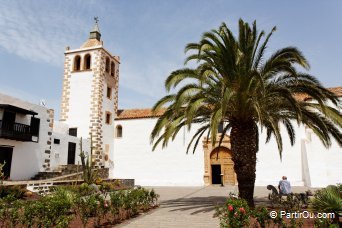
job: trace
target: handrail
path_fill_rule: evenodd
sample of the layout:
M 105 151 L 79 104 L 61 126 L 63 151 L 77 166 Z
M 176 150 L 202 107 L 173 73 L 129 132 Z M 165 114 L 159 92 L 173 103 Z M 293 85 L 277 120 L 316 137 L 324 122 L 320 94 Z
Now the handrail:
M 32 135 L 31 130 L 29 125 L 27 125 L 19 123 L 13 123 L 5 122 L 2 120 L 0 120 L 0 137 L 1 137 L 18 140 L 31 141 L 32 139 Z

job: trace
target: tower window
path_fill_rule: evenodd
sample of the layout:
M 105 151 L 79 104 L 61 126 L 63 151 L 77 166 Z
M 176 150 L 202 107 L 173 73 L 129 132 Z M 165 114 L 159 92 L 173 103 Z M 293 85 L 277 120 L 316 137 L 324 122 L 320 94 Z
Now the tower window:
M 116 138 L 122 138 L 122 127 L 123 126 L 120 125 L 116 126 L 116 130 L 115 135 Z
M 114 76 L 115 69 L 115 65 L 114 62 L 111 62 L 111 76 Z
M 112 88 L 111 87 L 107 87 L 107 98 L 110 99 L 111 99 L 112 95 Z
M 105 121 L 106 124 L 111 124 L 111 113 L 110 112 L 106 112 Z
M 110 61 L 108 57 L 106 57 L 105 70 L 108 74 L 110 70 Z
M 84 70 L 89 70 L 91 67 L 91 56 L 92 55 L 89 54 L 85 55 L 84 60 L 85 60 L 84 63 Z
M 81 67 L 81 57 L 77 55 L 76 57 L 75 55 L 74 62 L 74 69 L 72 70 L 76 71 L 80 71 Z

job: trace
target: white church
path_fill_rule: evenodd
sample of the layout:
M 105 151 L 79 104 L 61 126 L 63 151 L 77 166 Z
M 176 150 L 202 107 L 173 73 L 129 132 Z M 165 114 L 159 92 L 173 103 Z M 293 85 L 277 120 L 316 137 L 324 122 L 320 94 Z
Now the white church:
M 88 38 L 79 48 L 73 49 L 67 47 L 65 51 L 64 73 L 60 119 L 56 121 L 53 110 L 41 105 L 34 104 L 0 93 L 0 163 L 6 162 L 4 169 L 5 175 L 11 180 L 20 180 L 29 179 L 41 171 L 51 172 L 62 165 L 79 164 L 79 143 L 82 137 L 84 150 L 89 153 L 91 134 L 93 143 L 93 160 L 98 168 L 109 168 L 109 178 L 135 179 L 135 184 L 146 186 L 203 186 L 215 184 L 237 185 L 231 157 L 229 135 L 226 135 L 220 147 L 215 146 L 204 138 L 194 153 L 185 154 L 187 146 L 196 129 L 195 124 L 190 132 L 186 130 L 178 134 L 177 138 L 164 149 L 158 148 L 153 152 L 150 142 L 150 134 L 158 118 L 162 113 L 153 114 L 150 109 L 118 109 L 119 70 L 120 58 L 105 50 L 97 22 Z M 294 186 L 323 187 L 331 184 L 342 183 L 342 150 L 336 142 L 327 150 L 315 135 L 303 125 L 296 128 L 296 142 L 293 147 L 285 136 L 282 162 L 280 158 L 275 140 L 265 144 L 266 135 L 260 132 L 260 143 L 257 160 L 256 186 L 262 186 L 277 183 L 281 176 L 286 175 Z M 342 86 L 329 89 L 342 98 Z M 310 98 L 305 96 L 296 97 L 310 102 Z

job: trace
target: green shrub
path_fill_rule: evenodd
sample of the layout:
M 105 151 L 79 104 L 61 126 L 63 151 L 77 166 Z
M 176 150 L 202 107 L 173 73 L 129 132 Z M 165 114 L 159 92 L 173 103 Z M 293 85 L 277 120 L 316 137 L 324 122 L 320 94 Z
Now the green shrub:
M 110 210 L 114 217 L 114 219 L 118 218 L 119 220 L 123 219 L 121 214 L 119 213 L 123 210 L 124 206 L 124 200 L 123 200 L 125 196 L 124 192 L 121 190 L 117 191 L 115 191 L 111 193 L 110 194 L 110 202 L 111 206 Z
M 236 228 L 248 226 L 250 221 L 250 213 L 249 208 L 247 203 L 244 199 L 228 198 L 224 205 L 216 209 L 215 217 L 219 217 L 220 221 L 220 227 L 223 228 Z
M 150 201 L 151 199 L 151 204 L 153 207 L 157 205 L 158 201 L 159 195 L 155 193 L 156 192 L 152 189 L 149 193 Z
M 113 185 L 116 187 L 121 187 L 122 185 L 122 184 L 121 180 L 114 180 Z
M 321 219 L 315 219 L 314 223 L 314 227 L 317 228 L 338 228 L 341 226 L 337 223 L 335 223 L 335 225 L 331 219 L 323 218 L 319 218 Z
M 26 189 L 20 186 L 8 186 L 0 185 L 0 198 L 3 198 L 9 196 L 7 195 L 11 195 L 16 199 L 20 199 L 24 197 L 24 192 L 25 194 Z
M 99 203 L 96 195 L 94 193 L 93 195 L 87 196 L 77 195 L 75 201 L 76 212 L 79 216 L 82 222 L 84 227 L 86 227 L 86 225 L 88 222 L 90 217 L 96 216 L 97 209 L 99 205 Z
M 272 218 L 270 216 L 269 212 L 266 207 L 256 207 L 251 213 L 251 214 L 256 220 L 260 226 L 262 228 L 268 227 L 272 220 Z
M 108 213 L 111 212 L 114 216 L 113 223 L 119 220 L 125 219 L 137 214 L 142 210 L 147 210 L 156 205 L 158 195 L 152 190 L 141 189 L 121 190 L 108 193 L 106 186 L 102 187 L 103 194 L 97 192 L 95 193 L 89 190 L 90 186 L 86 183 L 78 187 L 73 186 L 63 187 L 54 187 L 52 193 L 37 200 L 29 201 L 17 200 L 11 193 L 0 200 L 0 221 L 2 226 L 7 227 L 67 227 L 71 220 L 77 215 L 81 220 L 84 227 L 86 227 L 90 218 L 93 218 L 96 227 L 100 227 L 105 218 L 109 218 Z M 107 200 L 107 193 L 110 196 L 110 200 Z M 85 194 L 90 192 L 90 194 Z
M 11 195 L 9 195 L 6 197 L 1 199 L 0 202 L 0 220 L 5 227 L 17 227 L 19 223 L 20 224 L 22 217 L 22 201 L 15 198 Z
M 50 195 L 45 196 L 38 200 L 26 202 L 24 209 L 23 217 L 24 217 L 23 223 L 29 227 L 33 226 L 42 227 L 67 227 L 69 223 L 72 219 L 73 215 L 71 211 L 74 201 L 74 194 L 71 192 L 62 188 L 57 188 L 55 192 Z
M 334 223 L 338 223 L 339 221 L 339 217 L 342 213 L 342 207 L 341 186 L 339 185 L 337 186 L 331 185 L 327 187 L 316 191 L 313 199 L 310 200 L 309 208 L 314 211 L 319 212 L 333 213 L 335 214 Z

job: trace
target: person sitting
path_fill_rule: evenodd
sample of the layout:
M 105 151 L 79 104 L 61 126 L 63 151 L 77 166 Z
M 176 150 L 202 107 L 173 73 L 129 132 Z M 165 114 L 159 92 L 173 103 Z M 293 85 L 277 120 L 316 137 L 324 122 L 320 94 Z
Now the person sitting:
M 279 194 L 286 195 L 292 193 L 291 189 L 291 185 L 289 181 L 288 181 L 286 176 L 284 176 L 283 175 L 282 180 L 279 181 L 278 190 L 279 188 Z

